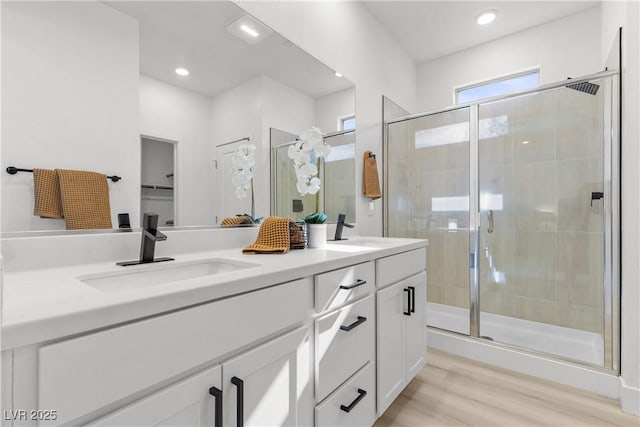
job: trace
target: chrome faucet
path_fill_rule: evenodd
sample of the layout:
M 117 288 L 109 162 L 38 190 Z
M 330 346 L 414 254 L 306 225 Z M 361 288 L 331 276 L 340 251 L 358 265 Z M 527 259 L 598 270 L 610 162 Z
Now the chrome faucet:
M 345 223 L 346 215 L 341 213 L 340 213 L 338 217 L 338 220 L 336 225 L 336 229 L 335 233 L 334 240 L 338 241 L 340 240 L 348 240 L 345 238 L 343 239 L 342 236 L 343 228 L 346 227 L 350 228 L 354 228 L 354 225 Z
M 125 266 L 149 263 L 169 261 L 173 260 L 173 258 L 166 257 L 154 258 L 155 244 L 158 241 L 165 241 L 168 237 L 157 229 L 158 219 L 158 215 L 154 213 L 145 213 L 143 217 L 142 232 L 140 252 L 140 259 L 134 261 L 116 262 L 117 265 Z

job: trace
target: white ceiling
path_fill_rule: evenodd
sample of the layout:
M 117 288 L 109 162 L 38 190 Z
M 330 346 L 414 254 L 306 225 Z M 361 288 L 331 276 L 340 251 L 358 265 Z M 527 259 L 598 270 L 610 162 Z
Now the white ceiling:
M 210 96 L 214 96 L 260 75 L 266 75 L 314 98 L 354 86 L 348 80 L 335 77 L 332 70 L 275 32 L 261 43 L 250 45 L 235 37 L 225 30 L 225 26 L 246 12 L 228 1 L 105 1 L 107 5 L 138 20 L 140 25 L 140 65 L 141 73 L 173 85 Z M 365 6 L 418 64 L 449 54 L 598 5 L 599 1 L 404 1 L 389 0 L 385 1 L 362 1 Z M 484 27 L 478 26 L 474 20 L 477 15 L 488 8 L 498 10 L 496 22 Z M 174 71 L 179 65 L 191 71 L 189 77 L 178 77 Z
M 418 64 L 493 40 L 515 32 L 551 21 L 599 5 L 599 1 L 450 1 L 365 1 L 364 5 L 412 58 Z M 476 16 L 487 9 L 494 9 L 498 11 L 497 19 L 489 25 L 481 26 L 476 24 Z
M 275 32 L 263 41 L 254 45 L 250 45 L 227 32 L 225 27 L 245 12 L 233 3 L 225 1 L 126 1 L 111 1 L 103 3 L 138 20 L 140 27 L 140 73 L 173 85 L 209 96 L 213 96 L 261 75 L 265 75 L 314 98 L 348 88 L 354 85 L 345 78 L 337 78 L 332 70 Z M 174 70 L 180 66 L 189 69 L 189 77 L 179 77 Z

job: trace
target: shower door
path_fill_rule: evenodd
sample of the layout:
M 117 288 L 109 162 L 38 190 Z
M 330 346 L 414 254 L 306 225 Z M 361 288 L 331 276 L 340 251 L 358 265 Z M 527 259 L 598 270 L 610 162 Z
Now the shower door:
M 560 82 L 527 92 L 438 112 L 395 119 L 388 122 L 385 152 L 385 236 L 429 239 L 427 262 L 427 325 L 499 344 L 607 370 L 618 370 L 619 261 L 619 120 L 619 86 L 617 72 L 603 72 L 575 83 Z
M 566 87 L 557 88 L 478 105 L 479 227 L 478 233 L 480 337 L 596 366 L 604 367 L 604 331 L 605 211 L 605 142 L 603 101 L 607 88 L 600 88 L 607 82 L 595 80 L 589 88 L 597 90 L 595 94 Z
M 389 124 L 388 135 L 387 166 L 392 173 L 388 175 L 386 198 L 386 217 L 387 236 L 424 238 L 429 240 L 427 263 L 428 278 L 427 285 L 427 324 L 465 334 L 470 332 L 469 252 L 470 224 L 470 184 L 470 108 L 466 107 Z

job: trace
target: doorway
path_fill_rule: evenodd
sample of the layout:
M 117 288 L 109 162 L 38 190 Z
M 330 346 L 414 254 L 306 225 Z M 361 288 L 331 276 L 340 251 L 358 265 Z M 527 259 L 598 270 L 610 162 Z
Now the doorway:
M 176 225 L 175 180 L 175 158 L 176 142 L 154 138 L 146 136 L 141 136 L 141 221 L 144 213 L 154 213 L 159 214 L 158 225 L 162 227 L 170 227 Z

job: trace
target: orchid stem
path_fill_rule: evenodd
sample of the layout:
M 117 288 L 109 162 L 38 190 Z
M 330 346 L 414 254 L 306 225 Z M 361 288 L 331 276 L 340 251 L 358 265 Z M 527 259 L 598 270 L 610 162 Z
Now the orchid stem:
M 255 217 L 255 207 L 254 192 L 254 188 L 253 179 L 252 177 L 250 181 L 251 195 L 251 216 L 253 220 Z
M 315 197 L 315 213 L 318 213 L 319 211 L 320 193 L 320 189 L 316 192 Z M 316 163 L 318 174 L 318 178 L 320 175 L 320 157 L 318 157 Z

